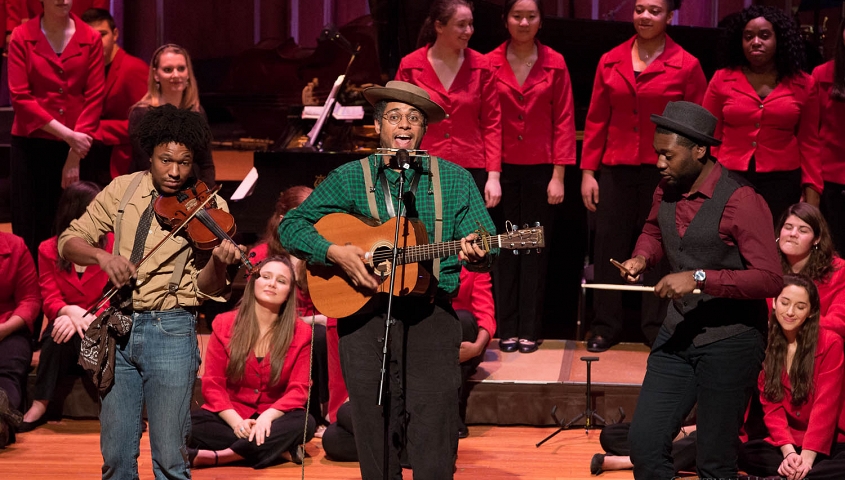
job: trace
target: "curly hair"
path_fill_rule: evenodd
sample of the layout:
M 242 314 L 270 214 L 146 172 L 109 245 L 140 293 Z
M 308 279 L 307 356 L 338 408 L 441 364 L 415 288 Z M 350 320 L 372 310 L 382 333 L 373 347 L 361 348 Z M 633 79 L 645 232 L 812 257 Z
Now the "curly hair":
M 813 391 L 813 379 L 814 361 L 819 333 L 820 303 L 818 291 L 812 280 L 802 275 L 786 274 L 783 278 L 785 287 L 793 285 L 802 288 L 807 292 L 810 303 L 810 313 L 799 329 L 796 340 L 797 348 L 788 375 L 792 391 L 792 404 L 797 406 L 806 403 Z M 788 348 L 788 342 L 777 319 L 775 308 L 770 312 L 768 339 L 768 344 L 763 364 L 764 386 L 761 394 L 771 402 L 781 402 L 784 397 L 784 386 L 781 379 L 786 363 Z
M 150 107 L 130 134 L 133 141 L 140 145 L 144 152 L 151 157 L 156 146 L 173 142 L 184 145 L 192 153 L 195 158 L 205 154 L 211 139 L 211 132 L 208 124 L 201 114 L 190 110 L 178 108 L 168 104 L 157 107 Z
M 775 55 L 775 64 L 779 79 L 792 77 L 799 74 L 805 68 L 805 50 L 796 24 L 793 18 L 778 8 L 760 5 L 753 5 L 736 14 L 727 28 L 727 51 L 726 66 L 733 68 L 747 66 L 749 62 L 742 47 L 743 32 L 746 26 L 751 20 L 762 17 L 772 24 L 777 44 Z
M 794 215 L 808 224 L 813 231 L 814 238 L 819 240 L 817 246 L 810 249 L 810 257 L 806 264 L 799 273 L 808 277 L 815 282 L 825 282 L 834 270 L 833 261 L 836 254 L 828 223 L 818 208 L 805 202 L 800 202 L 790 206 L 781 215 L 776 226 L 775 232 L 778 236 L 789 216 Z M 783 273 L 791 273 L 792 269 L 785 256 L 779 249 Z
M 465 6 L 472 11 L 474 6 L 470 0 L 435 0 L 432 5 L 421 29 L 418 38 L 417 44 L 418 48 L 434 43 L 437 37 L 435 26 L 435 22 L 439 22 L 443 25 L 446 25 L 451 17 L 455 14 L 456 9 L 460 6 Z
M 63 190 L 58 203 L 52 232 L 56 235 L 61 235 L 63 231 L 69 227 L 72 221 L 80 217 L 101 190 L 100 186 L 93 182 L 87 181 L 80 181 L 72 184 Z M 71 271 L 72 263 L 58 254 L 56 265 L 58 270 L 66 272 Z M 103 248 L 105 244 L 105 235 L 99 239 L 98 247 Z

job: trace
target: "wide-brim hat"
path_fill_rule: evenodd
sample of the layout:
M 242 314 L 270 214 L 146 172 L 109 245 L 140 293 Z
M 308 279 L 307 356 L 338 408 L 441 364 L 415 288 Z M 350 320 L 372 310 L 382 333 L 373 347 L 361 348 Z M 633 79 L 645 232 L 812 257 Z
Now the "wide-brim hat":
M 399 102 L 408 104 L 414 106 L 425 114 L 429 123 L 439 122 L 446 117 L 446 112 L 441 106 L 431 100 L 429 94 L 423 89 L 415 85 L 405 82 L 396 80 L 387 82 L 384 87 L 379 86 L 375 86 L 365 89 L 363 92 L 364 97 L 373 105 L 382 100 Z
M 684 101 L 675 101 L 667 104 L 662 115 L 652 114 L 651 121 L 657 125 L 687 138 L 702 146 L 719 146 L 722 142 L 713 136 L 717 122 L 716 117 L 703 107 L 695 103 Z

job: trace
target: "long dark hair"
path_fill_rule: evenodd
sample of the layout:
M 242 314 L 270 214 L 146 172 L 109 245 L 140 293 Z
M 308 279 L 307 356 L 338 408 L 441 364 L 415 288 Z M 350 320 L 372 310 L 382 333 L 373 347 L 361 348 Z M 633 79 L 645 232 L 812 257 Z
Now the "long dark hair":
M 260 338 L 259 326 L 255 312 L 256 303 L 254 294 L 255 282 L 263 266 L 272 262 L 280 262 L 286 265 L 291 273 L 289 294 L 271 328 L 269 343 L 270 349 L 267 354 L 271 365 L 269 385 L 274 385 L 278 382 L 287 351 L 293 339 L 296 317 L 296 289 L 294 269 L 288 256 L 269 256 L 257 265 L 249 279 L 244 291 L 233 326 L 229 347 L 229 360 L 226 371 L 227 378 L 236 381 L 243 379 L 246 359 Z
M 276 202 L 273 215 L 269 218 L 264 236 L 264 240 L 268 246 L 268 251 L 267 256 L 280 255 L 287 255 L 288 253 L 281 244 L 279 237 L 278 228 L 283 216 L 293 209 L 297 207 L 313 192 L 312 188 L 302 185 L 289 187 L 289 188 L 281 192 Z
M 845 40 L 842 35 L 845 33 L 845 17 L 840 20 L 834 56 L 834 72 L 833 83 L 830 96 L 833 100 L 840 102 L 845 102 Z
M 419 33 L 417 44 L 418 48 L 432 43 L 436 40 L 437 36 L 435 28 L 435 22 L 439 22 L 443 25 L 447 24 L 449 20 L 454 14 L 458 6 L 464 5 L 472 11 L 474 6 L 470 0 L 435 0 L 430 9 L 427 17 Z
M 824 282 L 834 270 L 833 261 L 836 254 L 828 223 L 818 208 L 805 202 L 799 202 L 788 207 L 779 218 L 775 232 L 778 236 L 788 217 L 794 215 L 809 225 L 813 231 L 815 239 L 819 240 L 817 245 L 811 248 L 808 261 L 799 273 L 808 277 L 815 282 Z M 792 269 L 783 253 L 778 249 L 780 255 L 782 268 L 784 273 L 792 273 Z
M 68 228 L 71 222 L 81 216 L 89 205 L 100 191 L 100 187 L 96 183 L 88 181 L 79 181 L 65 188 L 59 200 L 53 227 L 53 231 L 54 235 L 59 235 Z M 56 265 L 59 271 L 69 272 L 72 266 L 71 262 L 57 255 L 58 260 Z M 100 239 L 100 247 L 103 247 L 103 239 Z
M 819 333 L 820 303 L 818 291 L 812 280 L 802 275 L 786 274 L 784 278 L 784 287 L 792 285 L 806 289 L 810 302 L 810 313 L 799 329 L 796 340 L 797 346 L 788 375 L 792 390 L 792 404 L 797 406 L 806 403 L 812 392 L 813 384 L 814 361 Z M 782 381 L 782 374 L 786 364 L 788 342 L 776 317 L 775 307 L 773 308 L 769 320 L 768 344 L 763 367 L 765 381 L 762 395 L 771 402 L 781 402 L 784 397 L 784 387 Z
M 799 74 L 805 66 L 805 50 L 796 23 L 793 18 L 778 8 L 760 5 L 754 5 L 743 10 L 733 18 L 728 27 L 727 42 L 727 53 L 726 66 L 733 68 L 747 66 L 749 64 L 742 47 L 743 32 L 748 22 L 759 17 L 763 17 L 772 24 L 777 44 L 775 55 L 775 64 L 779 79 L 792 77 Z

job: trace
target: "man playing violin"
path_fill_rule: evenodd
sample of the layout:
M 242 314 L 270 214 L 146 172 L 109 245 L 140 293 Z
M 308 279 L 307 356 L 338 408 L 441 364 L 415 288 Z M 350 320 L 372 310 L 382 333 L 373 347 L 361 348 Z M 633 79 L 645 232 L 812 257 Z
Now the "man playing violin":
M 132 135 L 151 157 L 150 170 L 117 177 L 91 203 L 84 214 L 60 235 L 58 249 L 64 258 L 78 265 L 99 265 L 115 286 L 127 286 L 121 307 L 132 320 L 131 333 L 116 339 L 113 385 L 101 398 L 101 449 L 104 459 L 103 478 L 137 478 L 142 409 L 145 404 L 149 422 L 153 468 L 156 478 L 190 479 L 185 443 L 190 430 L 190 403 L 199 362 L 195 325 L 197 305 L 208 299 L 220 301 L 230 282 L 227 273 L 228 267 L 241 261 L 241 249 L 226 239 L 201 261 L 190 241 L 180 235 L 168 238 L 168 232 L 153 215 L 153 203 L 158 196 L 174 195 L 190 181 L 193 160 L 208 144 L 210 133 L 206 122 L 196 113 L 166 105 L 149 111 Z M 96 247 L 97 239 L 110 231 L 115 234 L 114 255 Z M 161 247 L 137 268 L 138 261 L 160 243 Z M 219 208 L 226 209 L 225 201 L 218 199 Z
M 361 471 L 363 479 L 383 479 L 385 437 L 388 441 L 388 477 L 402 478 L 398 451 L 405 446 L 416 478 L 452 479 L 458 439 L 459 348 L 461 341 L 461 327 L 450 301 L 458 289 L 461 264 L 474 271 L 489 271 L 495 252 L 486 252 L 476 241 L 475 230 L 480 226 L 493 234 L 493 225 L 470 173 L 453 163 L 423 155 L 415 157 L 406 171 L 392 155 L 372 155 L 361 161 L 350 162 L 332 171 L 304 202 L 286 215 L 279 228 L 281 244 L 291 253 L 315 265 L 339 265 L 357 289 L 371 294 L 379 285 L 372 271 L 364 263 L 372 256 L 353 244 L 332 244 L 316 231 L 314 224 L 326 214 L 340 212 L 386 221 L 400 211 L 397 196 L 400 174 L 405 177 L 404 203 L 407 216 L 423 221 L 431 244 L 435 241 L 435 196 L 442 200 L 442 241 L 460 241 L 460 255 L 443 258 L 427 294 L 416 296 L 395 296 L 391 314 L 395 320 L 388 337 L 388 378 L 383 407 L 378 404 L 387 303 L 387 295 L 378 293 L 361 311 L 338 321 L 341 364 L 349 394 Z M 443 120 L 445 113 L 424 90 L 406 82 L 392 81 L 384 87 L 367 88 L 363 94 L 374 107 L 375 128 L 382 148 L 414 150 L 420 145 L 428 123 Z

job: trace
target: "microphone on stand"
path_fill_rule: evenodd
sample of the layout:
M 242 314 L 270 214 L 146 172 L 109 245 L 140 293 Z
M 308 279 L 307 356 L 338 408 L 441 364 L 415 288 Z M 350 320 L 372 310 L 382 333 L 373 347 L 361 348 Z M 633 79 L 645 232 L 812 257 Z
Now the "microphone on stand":
M 397 167 L 402 170 L 406 170 L 411 167 L 410 162 L 410 157 L 408 151 L 405 149 L 399 149 L 394 157 Z

